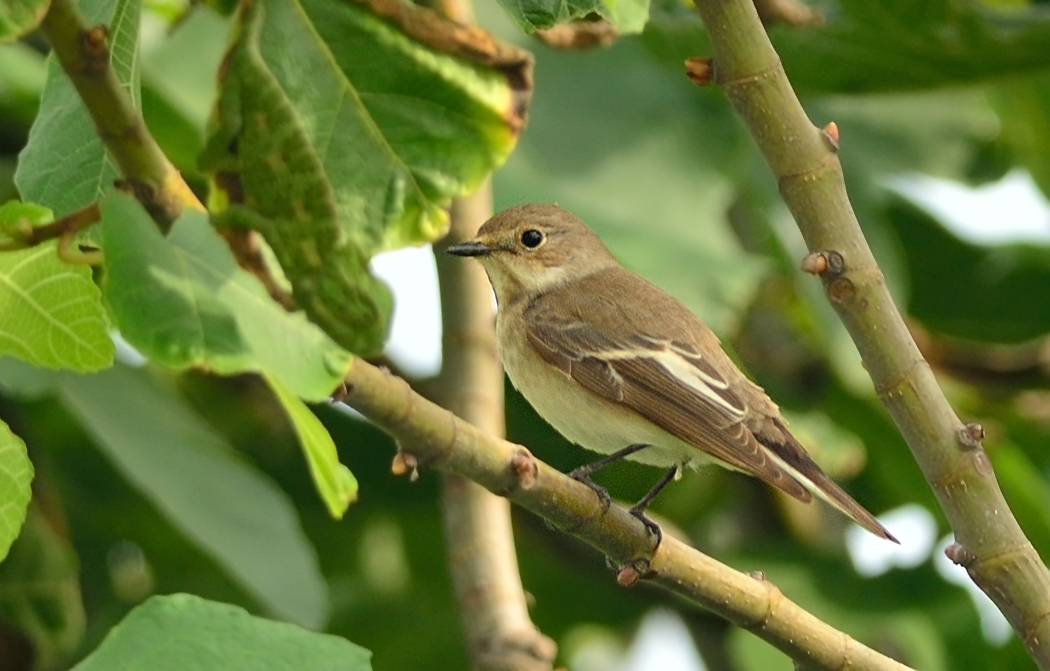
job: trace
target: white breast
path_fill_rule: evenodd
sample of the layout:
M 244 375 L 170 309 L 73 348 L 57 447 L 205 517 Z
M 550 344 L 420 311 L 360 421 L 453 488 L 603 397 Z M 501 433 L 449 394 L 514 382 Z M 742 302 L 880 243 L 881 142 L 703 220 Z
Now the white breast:
M 650 449 L 642 450 L 628 457 L 639 462 L 661 467 L 677 465 L 699 465 L 705 461 L 704 453 L 672 436 L 629 409 L 593 395 L 561 371 L 548 364 L 537 354 L 523 337 L 511 337 L 511 333 L 523 334 L 524 330 L 513 326 L 521 317 L 518 310 L 505 310 L 501 307 L 497 316 L 497 334 L 501 359 L 510 380 L 541 416 L 568 440 L 592 451 L 607 454 L 635 444 L 652 445 Z

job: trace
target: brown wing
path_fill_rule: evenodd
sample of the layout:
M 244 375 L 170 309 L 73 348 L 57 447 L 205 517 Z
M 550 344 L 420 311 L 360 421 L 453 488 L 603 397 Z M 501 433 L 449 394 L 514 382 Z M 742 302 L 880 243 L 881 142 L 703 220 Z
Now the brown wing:
M 745 425 L 748 407 L 721 373 L 695 348 L 683 340 L 665 341 L 641 334 L 620 340 L 598 326 L 603 320 L 588 320 L 585 312 L 575 308 L 569 320 L 539 304 L 531 307 L 526 316 L 528 342 L 544 360 L 560 369 L 594 394 L 632 409 L 667 432 L 736 469 L 754 475 L 799 500 L 810 502 L 811 494 L 768 456 L 767 448 L 760 443 Z

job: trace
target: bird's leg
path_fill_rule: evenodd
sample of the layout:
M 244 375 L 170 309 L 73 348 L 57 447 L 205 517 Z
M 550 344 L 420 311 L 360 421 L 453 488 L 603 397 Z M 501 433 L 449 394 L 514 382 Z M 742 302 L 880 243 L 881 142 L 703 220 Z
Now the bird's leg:
M 589 476 L 643 449 L 650 446 L 646 444 L 634 444 L 610 454 L 596 461 L 577 468 L 569 473 L 569 476 L 579 481 L 590 478 Z
M 598 497 L 604 509 L 608 509 L 611 504 L 612 500 L 607 490 L 593 481 L 590 476 L 599 471 L 649 446 L 645 444 L 634 444 L 612 453 L 594 462 L 582 466 L 575 469 L 568 474 L 571 478 L 588 486 Z
M 657 537 L 657 547 L 662 539 L 662 532 L 659 526 L 648 517 L 645 513 L 646 509 L 650 506 L 663 489 L 679 477 L 680 467 L 676 465 L 670 469 L 642 499 L 630 509 L 630 513 L 641 521 Z

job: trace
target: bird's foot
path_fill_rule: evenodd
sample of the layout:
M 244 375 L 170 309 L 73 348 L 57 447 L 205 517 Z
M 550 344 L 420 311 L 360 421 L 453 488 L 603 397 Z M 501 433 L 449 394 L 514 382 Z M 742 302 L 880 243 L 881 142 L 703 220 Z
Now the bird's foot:
M 662 541 L 662 531 L 659 525 L 648 517 L 645 513 L 646 507 L 640 504 L 633 507 L 629 510 L 630 514 L 643 523 L 656 540 L 654 550 L 659 547 Z
M 612 504 L 612 499 L 607 490 L 593 481 L 589 476 L 593 471 L 587 466 L 583 466 L 572 471 L 568 474 L 571 478 L 585 485 L 595 493 L 601 504 L 603 512 L 608 510 Z

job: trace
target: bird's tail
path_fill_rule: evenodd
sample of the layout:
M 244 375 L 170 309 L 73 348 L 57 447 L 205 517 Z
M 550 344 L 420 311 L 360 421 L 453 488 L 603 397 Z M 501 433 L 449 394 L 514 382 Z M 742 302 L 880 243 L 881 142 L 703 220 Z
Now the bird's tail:
M 798 442 L 778 420 L 777 426 L 784 437 L 784 442 L 759 440 L 770 449 L 770 455 L 782 469 L 812 494 L 820 498 L 870 532 L 880 537 L 898 544 L 900 543 L 875 517 L 823 472 Z M 787 492 L 798 498 L 794 492 Z

